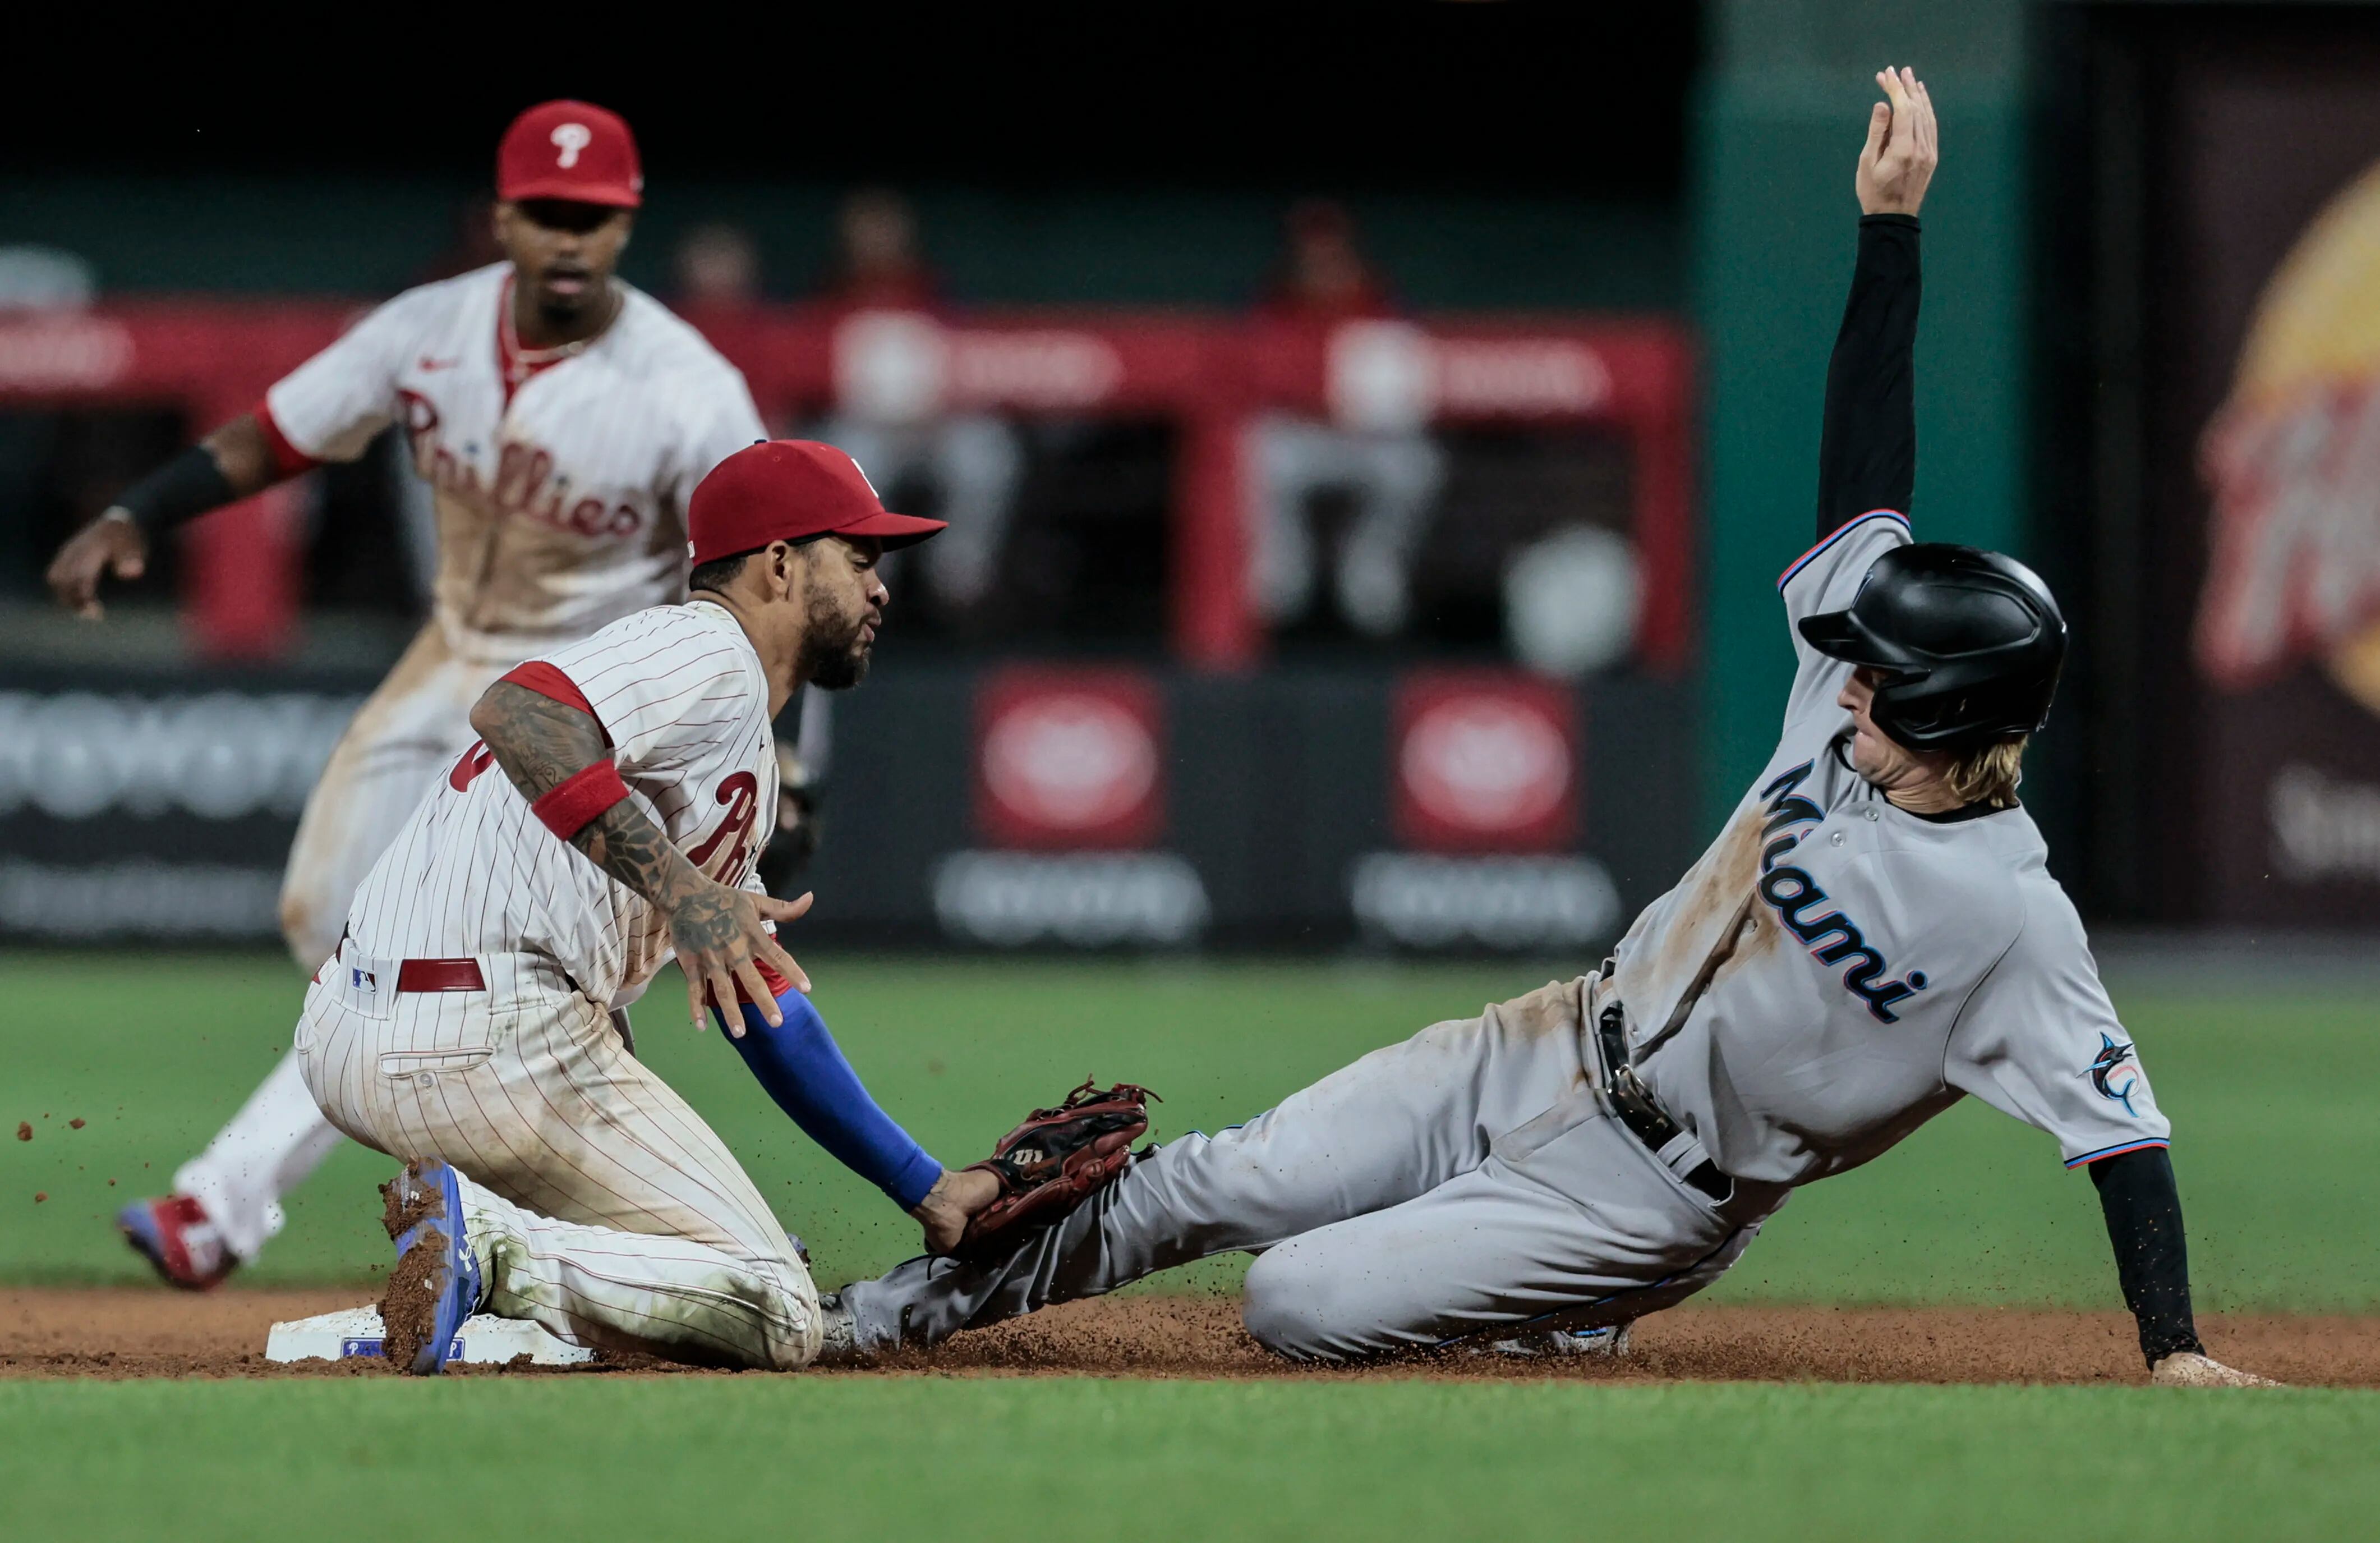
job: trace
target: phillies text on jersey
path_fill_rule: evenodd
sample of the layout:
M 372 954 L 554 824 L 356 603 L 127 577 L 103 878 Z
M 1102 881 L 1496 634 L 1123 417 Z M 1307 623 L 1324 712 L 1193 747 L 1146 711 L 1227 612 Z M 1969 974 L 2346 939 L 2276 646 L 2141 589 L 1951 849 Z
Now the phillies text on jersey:
M 405 292 L 370 313 L 338 341 L 270 388 L 261 415 L 292 452 L 315 460 L 351 460 L 390 422 L 405 429 L 414 466 L 433 489 L 438 517 L 437 617 L 460 652 L 520 657 L 682 594 L 686 565 L 683 511 L 693 487 L 721 458 L 767 434 L 742 376 L 691 328 L 650 298 L 623 284 L 621 310 L 607 329 L 582 346 L 526 355 L 512 343 L 508 321 L 513 269 L 505 262 Z

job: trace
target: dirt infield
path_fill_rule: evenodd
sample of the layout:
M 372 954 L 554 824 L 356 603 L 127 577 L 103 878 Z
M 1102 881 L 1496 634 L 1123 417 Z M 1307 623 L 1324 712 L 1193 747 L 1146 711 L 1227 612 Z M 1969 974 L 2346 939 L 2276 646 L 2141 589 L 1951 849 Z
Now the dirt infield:
M 1265 1354 L 1241 1330 L 1234 1300 L 1209 1296 L 1135 1295 L 1071 1305 L 1012 1324 L 961 1336 L 933 1355 L 910 1355 L 864 1375 L 934 1374 L 1181 1377 L 1316 1376 L 1529 1379 L 1558 1377 L 1616 1381 L 1738 1379 L 1947 1383 L 2140 1381 L 2144 1378 L 2126 1314 L 1959 1308 L 1683 1307 L 1642 1321 L 1631 1357 L 1549 1362 L 1450 1354 L 1348 1372 L 1293 1367 Z M 0 1378 L 389 1376 L 383 1362 L 268 1364 L 261 1352 L 270 1323 L 362 1303 L 366 1291 L 228 1291 L 195 1296 L 154 1289 L 20 1289 L 0 1290 Z M 2380 1318 L 2240 1315 L 2206 1316 L 2200 1325 L 2214 1355 L 2293 1383 L 2380 1387 Z M 537 1368 L 532 1375 L 695 1374 L 656 1365 L 600 1362 L 585 1368 Z M 465 1368 L 467 1375 L 524 1375 L 510 1368 Z

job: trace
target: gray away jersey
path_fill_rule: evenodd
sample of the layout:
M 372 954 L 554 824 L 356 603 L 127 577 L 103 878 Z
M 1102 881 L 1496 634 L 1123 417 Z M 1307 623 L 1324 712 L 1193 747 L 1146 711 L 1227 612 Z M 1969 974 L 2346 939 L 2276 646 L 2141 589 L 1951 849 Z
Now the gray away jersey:
M 1640 1075 L 1724 1171 L 1742 1180 L 1797 1185 L 1865 1163 L 1967 1093 L 2055 1136 L 2069 1166 L 2166 1141 L 2170 1130 L 2102 986 L 2073 905 L 2046 869 L 2046 844 L 2022 808 L 1939 822 L 1897 808 L 1848 764 L 1848 714 L 1835 702 L 1852 667 L 1815 651 L 1793 631 L 1798 663 L 1779 747 L 1714 844 L 1673 889 L 1645 909 L 1618 947 L 1616 981 Z M 1911 539 L 1900 515 L 1878 510 L 1847 525 L 1788 569 L 1780 583 L 1789 622 L 1849 605 L 1875 558 Z

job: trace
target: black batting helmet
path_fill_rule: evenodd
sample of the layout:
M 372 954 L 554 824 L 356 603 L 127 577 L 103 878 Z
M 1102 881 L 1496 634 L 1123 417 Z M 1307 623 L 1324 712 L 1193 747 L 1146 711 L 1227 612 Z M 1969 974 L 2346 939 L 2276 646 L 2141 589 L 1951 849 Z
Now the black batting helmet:
M 1949 543 L 1917 543 L 1894 548 L 1875 560 L 1849 609 L 1808 616 L 1798 625 L 1804 638 L 1824 654 L 1882 673 L 1869 713 L 1880 730 L 1912 749 L 1961 752 L 2037 731 L 2046 720 L 2064 658 L 2067 632 L 2062 616 L 2047 588 L 2028 567 L 2003 554 Z

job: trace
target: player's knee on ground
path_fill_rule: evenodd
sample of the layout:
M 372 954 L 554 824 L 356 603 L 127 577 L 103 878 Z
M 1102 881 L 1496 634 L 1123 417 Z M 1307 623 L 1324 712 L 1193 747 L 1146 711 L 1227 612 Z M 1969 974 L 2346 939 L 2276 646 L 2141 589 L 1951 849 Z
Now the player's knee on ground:
M 726 1239 L 706 1243 L 737 1265 L 705 1282 L 702 1290 L 689 1294 L 690 1320 L 708 1347 L 723 1342 L 740 1344 L 743 1354 L 715 1356 L 709 1347 L 685 1358 L 786 1371 L 806 1369 L 820 1352 L 823 1327 L 815 1281 L 790 1239 L 780 1233 L 755 1248 Z
M 1244 1285 L 1243 1320 L 1250 1335 L 1270 1352 L 1294 1360 L 1339 1360 L 1371 1353 L 1378 1345 L 1372 1324 L 1362 1320 L 1361 1293 L 1323 1250 L 1302 1246 L 1294 1238 L 1268 1251 L 1253 1263 Z
M 781 1329 L 768 1335 L 766 1363 L 771 1369 L 789 1371 L 805 1369 L 816 1359 L 822 1343 L 822 1321 L 815 1290 L 806 1270 L 795 1260 L 791 1270 L 782 1273 L 768 1299 L 759 1304 L 766 1322 L 799 1325 L 792 1333 Z

